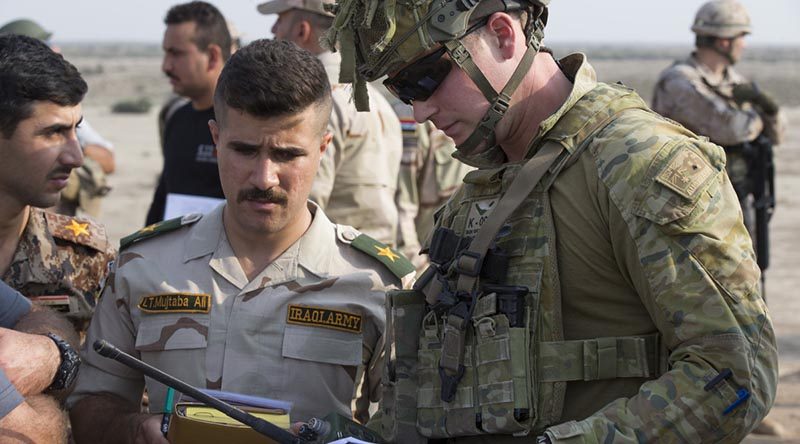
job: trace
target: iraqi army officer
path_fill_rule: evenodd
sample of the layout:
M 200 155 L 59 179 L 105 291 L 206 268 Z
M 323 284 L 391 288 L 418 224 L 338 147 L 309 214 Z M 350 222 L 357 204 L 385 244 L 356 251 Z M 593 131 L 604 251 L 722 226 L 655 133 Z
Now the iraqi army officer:
M 209 124 L 219 151 L 219 171 L 227 202 L 205 217 L 187 216 L 146 228 L 123 241 L 121 251 L 88 333 L 88 343 L 100 338 L 195 386 L 277 398 L 293 402 L 292 420 L 303 420 L 333 412 L 366 420 L 369 401 L 376 401 L 383 359 L 384 291 L 401 286 L 401 277 L 413 273 L 413 267 L 390 248 L 348 227 L 331 223 L 320 208 L 306 200 L 317 168 L 331 136 L 325 131 L 331 107 L 330 87 L 321 62 L 291 42 L 258 40 L 236 52 L 222 71 L 214 98 L 216 121 Z M 139 373 L 87 350 L 84 354 L 85 364 L 70 402 L 73 431 L 78 442 L 165 442 L 159 431 L 159 414 L 164 403 L 166 388 Z M 150 395 L 150 414 L 137 414 L 144 386 Z
M 372 107 L 370 113 L 359 113 L 352 103 L 348 86 L 340 83 L 340 55 L 320 46 L 320 39 L 332 24 L 333 16 L 323 8 L 325 3 L 334 3 L 329 0 L 272 0 L 258 5 L 260 13 L 279 15 L 271 31 L 276 39 L 291 41 L 314 54 L 322 61 L 332 86 L 333 108 L 329 124 L 332 142 L 322 159 L 310 196 L 336 223 L 351 225 L 382 242 L 394 245 L 398 223 L 398 212 L 395 202 L 398 175 L 403 146 L 400 122 L 387 100 L 372 85 L 367 86 Z
M 549 1 L 503 0 L 409 2 L 345 0 L 339 3 L 336 29 L 328 38 L 342 42 L 343 70 L 357 72 L 354 101 L 363 107 L 359 84 L 388 74 L 387 87 L 413 106 L 416 121 L 430 120 L 455 141 L 461 160 L 477 167 L 437 215 L 429 253 L 433 266 L 417 280 L 416 292 L 390 293 L 387 337 L 393 338 L 379 417 L 372 423 L 388 438 L 404 443 L 441 437 L 456 442 L 739 442 L 772 407 L 777 383 L 777 355 L 774 331 L 759 289 L 759 271 L 733 188 L 724 169 L 724 150 L 649 110 L 637 94 L 624 86 L 599 83 L 584 54 L 572 54 L 558 61 L 541 48 Z
M 114 253 L 102 226 L 86 218 L 75 218 L 47 212 L 43 210 L 57 204 L 72 170 L 81 166 L 83 159 L 76 131 L 81 119 L 81 102 L 87 90 L 87 85 L 73 66 L 41 42 L 30 37 L 12 34 L 1 36 L 0 75 L 4 79 L 0 99 L 0 200 L 0 274 L 2 280 L 27 297 L 65 312 L 76 327 L 81 330 L 88 324 L 103 280 Z

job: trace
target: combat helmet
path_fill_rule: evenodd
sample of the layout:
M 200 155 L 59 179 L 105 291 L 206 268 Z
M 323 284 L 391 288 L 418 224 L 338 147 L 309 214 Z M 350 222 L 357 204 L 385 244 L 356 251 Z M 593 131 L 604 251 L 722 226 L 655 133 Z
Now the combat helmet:
M 353 83 L 355 105 L 360 110 L 368 110 L 366 82 L 375 80 L 390 72 L 395 72 L 432 49 L 443 46 L 454 63 L 466 72 L 481 90 L 490 104 L 490 109 L 467 140 L 457 147 L 467 155 L 484 142 L 494 145 L 494 127 L 508 108 L 511 96 L 529 69 L 540 46 L 547 19 L 549 0 L 339 0 L 332 8 L 335 15 L 334 22 L 325 39 L 332 51 L 338 41 L 342 57 L 340 83 Z M 461 41 L 464 36 L 481 25 L 492 13 L 526 11 L 527 19 L 523 24 L 528 42 L 528 49 L 508 83 L 499 93 L 495 91 L 473 60 Z
M 52 35 L 52 33 L 46 30 L 37 23 L 29 19 L 19 19 L 7 23 L 0 28 L 0 35 L 7 34 L 14 34 L 23 35 L 45 41 L 49 40 Z
M 743 5 L 734 0 L 714 0 L 703 4 L 696 14 L 691 30 L 699 36 L 706 36 L 726 39 L 738 37 L 743 34 L 749 34 L 751 31 L 751 23 L 749 15 Z

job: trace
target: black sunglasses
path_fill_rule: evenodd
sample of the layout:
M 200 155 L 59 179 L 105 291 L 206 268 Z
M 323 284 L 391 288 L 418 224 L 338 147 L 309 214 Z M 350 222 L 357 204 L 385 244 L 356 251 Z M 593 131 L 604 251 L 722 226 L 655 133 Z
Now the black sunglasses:
M 432 95 L 448 75 L 452 68 L 452 60 L 442 58 L 446 51 L 445 46 L 440 49 L 418 60 L 400 71 L 395 75 L 384 80 L 384 84 L 388 90 L 406 104 L 411 105 L 416 100 L 426 101 Z

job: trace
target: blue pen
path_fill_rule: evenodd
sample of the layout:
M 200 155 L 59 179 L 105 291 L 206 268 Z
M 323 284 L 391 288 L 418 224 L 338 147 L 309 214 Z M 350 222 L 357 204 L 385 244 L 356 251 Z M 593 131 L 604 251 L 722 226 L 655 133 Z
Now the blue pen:
M 165 400 L 164 411 L 161 424 L 161 431 L 164 437 L 168 437 L 167 436 L 169 429 L 171 415 L 173 410 L 174 388 L 168 387 Z

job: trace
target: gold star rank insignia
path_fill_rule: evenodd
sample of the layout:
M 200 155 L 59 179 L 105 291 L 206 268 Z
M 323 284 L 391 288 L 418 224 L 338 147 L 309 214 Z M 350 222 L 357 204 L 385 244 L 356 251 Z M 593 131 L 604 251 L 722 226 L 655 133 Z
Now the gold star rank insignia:
M 388 258 L 391 262 L 395 262 L 396 259 L 400 257 L 398 255 L 392 251 L 390 247 L 386 247 L 382 248 L 378 245 L 374 245 L 374 246 L 378 252 L 378 256 L 383 256 Z
M 156 223 L 147 226 L 139 230 L 139 233 L 145 233 L 154 231 L 158 223 Z
M 72 231 L 73 235 L 76 237 L 80 236 L 81 234 L 85 234 L 89 237 L 89 233 L 87 229 L 89 224 L 87 223 L 79 223 L 74 219 L 70 220 L 70 224 L 64 227 L 66 229 Z

